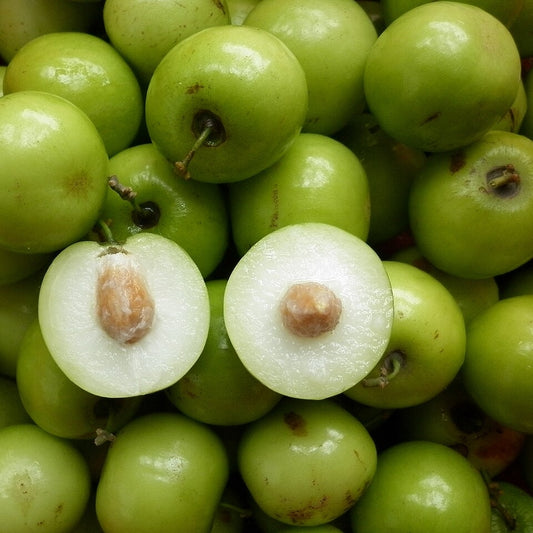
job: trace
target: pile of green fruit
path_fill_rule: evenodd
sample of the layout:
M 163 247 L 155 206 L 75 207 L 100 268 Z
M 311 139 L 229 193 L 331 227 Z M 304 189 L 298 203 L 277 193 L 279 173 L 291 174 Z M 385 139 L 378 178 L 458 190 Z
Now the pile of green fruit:
M 0 0 L 0 533 L 427 533 L 533 532 L 533 63 L 533 0 L 428 1 L 399 0 Z

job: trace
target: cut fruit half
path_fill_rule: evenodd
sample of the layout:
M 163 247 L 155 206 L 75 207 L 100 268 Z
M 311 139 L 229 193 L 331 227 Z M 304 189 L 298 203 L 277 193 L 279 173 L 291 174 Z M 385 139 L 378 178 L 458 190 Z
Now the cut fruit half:
M 209 324 L 209 302 L 204 280 L 197 266 L 186 252 L 174 242 L 157 234 L 141 233 L 128 238 L 124 245 L 101 244 L 91 241 L 82 241 L 72 244 L 57 255 L 44 276 L 39 297 L 39 320 L 44 340 L 53 358 L 68 378 L 80 387 L 96 395 L 112 398 L 143 395 L 160 390 L 174 383 L 186 373 L 198 358 L 206 341 Z
M 339 394 L 357 383 L 367 375 L 383 354 L 390 337 L 393 313 L 393 301 L 390 283 L 380 258 L 365 241 L 332 225 L 320 223 L 302 223 L 283 227 L 265 236 L 243 255 L 229 277 L 225 293 L 224 314 L 228 335 L 239 357 L 250 372 L 268 387 L 283 395 L 304 399 L 320 399 Z

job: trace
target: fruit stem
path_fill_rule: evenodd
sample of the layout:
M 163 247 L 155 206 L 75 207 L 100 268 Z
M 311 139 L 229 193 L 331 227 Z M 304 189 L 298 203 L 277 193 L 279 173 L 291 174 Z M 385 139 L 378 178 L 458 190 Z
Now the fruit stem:
M 187 180 L 191 177 L 188 167 L 195 154 L 199 149 L 207 140 L 215 128 L 215 123 L 214 119 L 208 117 L 205 120 L 204 126 L 190 151 L 186 155 L 183 160 L 174 163 L 174 168 L 176 173 L 183 178 Z
M 516 528 L 516 519 L 508 509 L 501 503 L 499 498 L 501 491 L 499 484 L 491 479 L 489 475 L 486 471 L 481 471 L 484 480 L 489 492 L 491 506 L 498 511 L 505 523 L 509 531 L 514 531 Z
M 398 350 L 396 350 L 389 353 L 383 360 L 380 370 L 379 376 L 371 378 L 365 378 L 361 383 L 366 387 L 374 387 L 379 386 L 381 389 L 388 385 L 390 381 L 398 375 L 405 362 L 404 354 Z
M 116 436 L 112 433 L 105 429 L 100 428 L 96 428 L 96 436 L 94 440 L 95 445 L 98 446 L 102 445 L 106 442 L 113 442 L 116 438 Z
M 152 206 L 140 205 L 137 201 L 137 192 L 132 189 L 131 187 L 122 185 L 117 176 L 113 175 L 108 178 L 108 184 L 110 188 L 120 196 L 123 200 L 128 201 L 131 205 L 133 210 L 132 217 L 136 225 L 142 228 L 147 227 L 151 227 L 155 225 L 154 216 L 157 216 Z M 151 204 L 149 201 L 147 204 Z
M 103 242 L 111 244 L 116 244 L 116 242 L 109 226 L 106 222 L 100 219 L 97 223 L 98 229 L 97 234 L 102 238 Z
M 499 188 L 512 183 L 518 183 L 520 180 L 520 175 L 516 171 L 514 165 L 508 164 L 502 169 L 500 174 L 493 177 L 489 179 L 488 183 L 490 187 L 494 189 Z

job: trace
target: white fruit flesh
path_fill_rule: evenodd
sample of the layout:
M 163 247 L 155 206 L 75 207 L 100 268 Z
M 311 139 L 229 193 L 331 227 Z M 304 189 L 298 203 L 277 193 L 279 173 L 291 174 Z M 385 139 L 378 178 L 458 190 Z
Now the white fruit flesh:
M 142 233 L 130 238 L 123 248 L 103 246 L 91 241 L 78 242 L 63 250 L 53 261 L 44 277 L 39 298 L 39 319 L 43 336 L 53 358 L 70 380 L 91 393 L 106 397 L 126 397 L 147 394 L 167 387 L 184 375 L 198 358 L 206 341 L 209 324 L 209 303 L 204 280 L 192 259 L 174 242 L 154 234 Z
M 226 289 L 224 307 L 225 324 L 232 343 L 243 363 L 254 376 L 275 391 L 288 396 L 306 399 L 321 399 L 341 393 L 364 378 L 381 358 L 390 337 L 393 312 L 392 292 L 387 274 L 379 257 L 364 241 L 336 227 L 319 223 L 306 223 L 283 227 L 261 239 L 243 256 L 230 275 Z M 315 307 L 313 326 L 309 329 L 309 294 L 303 299 L 307 301 L 296 314 L 304 325 L 303 329 L 287 327 L 286 295 L 296 287 L 301 296 L 302 286 L 309 287 L 309 283 L 322 288 L 318 291 L 326 296 L 328 310 L 321 318 L 320 297 L 310 308 Z M 316 322 L 323 331 L 315 331 Z

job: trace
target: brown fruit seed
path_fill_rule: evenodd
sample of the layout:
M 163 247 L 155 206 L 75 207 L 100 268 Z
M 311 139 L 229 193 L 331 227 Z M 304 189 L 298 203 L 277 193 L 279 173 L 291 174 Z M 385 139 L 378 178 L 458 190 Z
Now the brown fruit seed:
M 303 337 L 316 337 L 322 334 L 333 330 L 339 321 L 342 308 L 341 302 L 331 290 L 323 284 L 315 282 L 293 284 L 287 291 L 281 302 L 280 310 L 283 323 L 293 334 Z
M 96 298 L 97 314 L 101 325 L 107 334 L 119 342 L 129 344 L 137 342 L 145 336 L 151 328 L 154 317 L 154 304 L 145 281 L 135 261 L 125 250 L 115 247 L 110 247 L 100 256 L 99 271 L 96 286 Z

